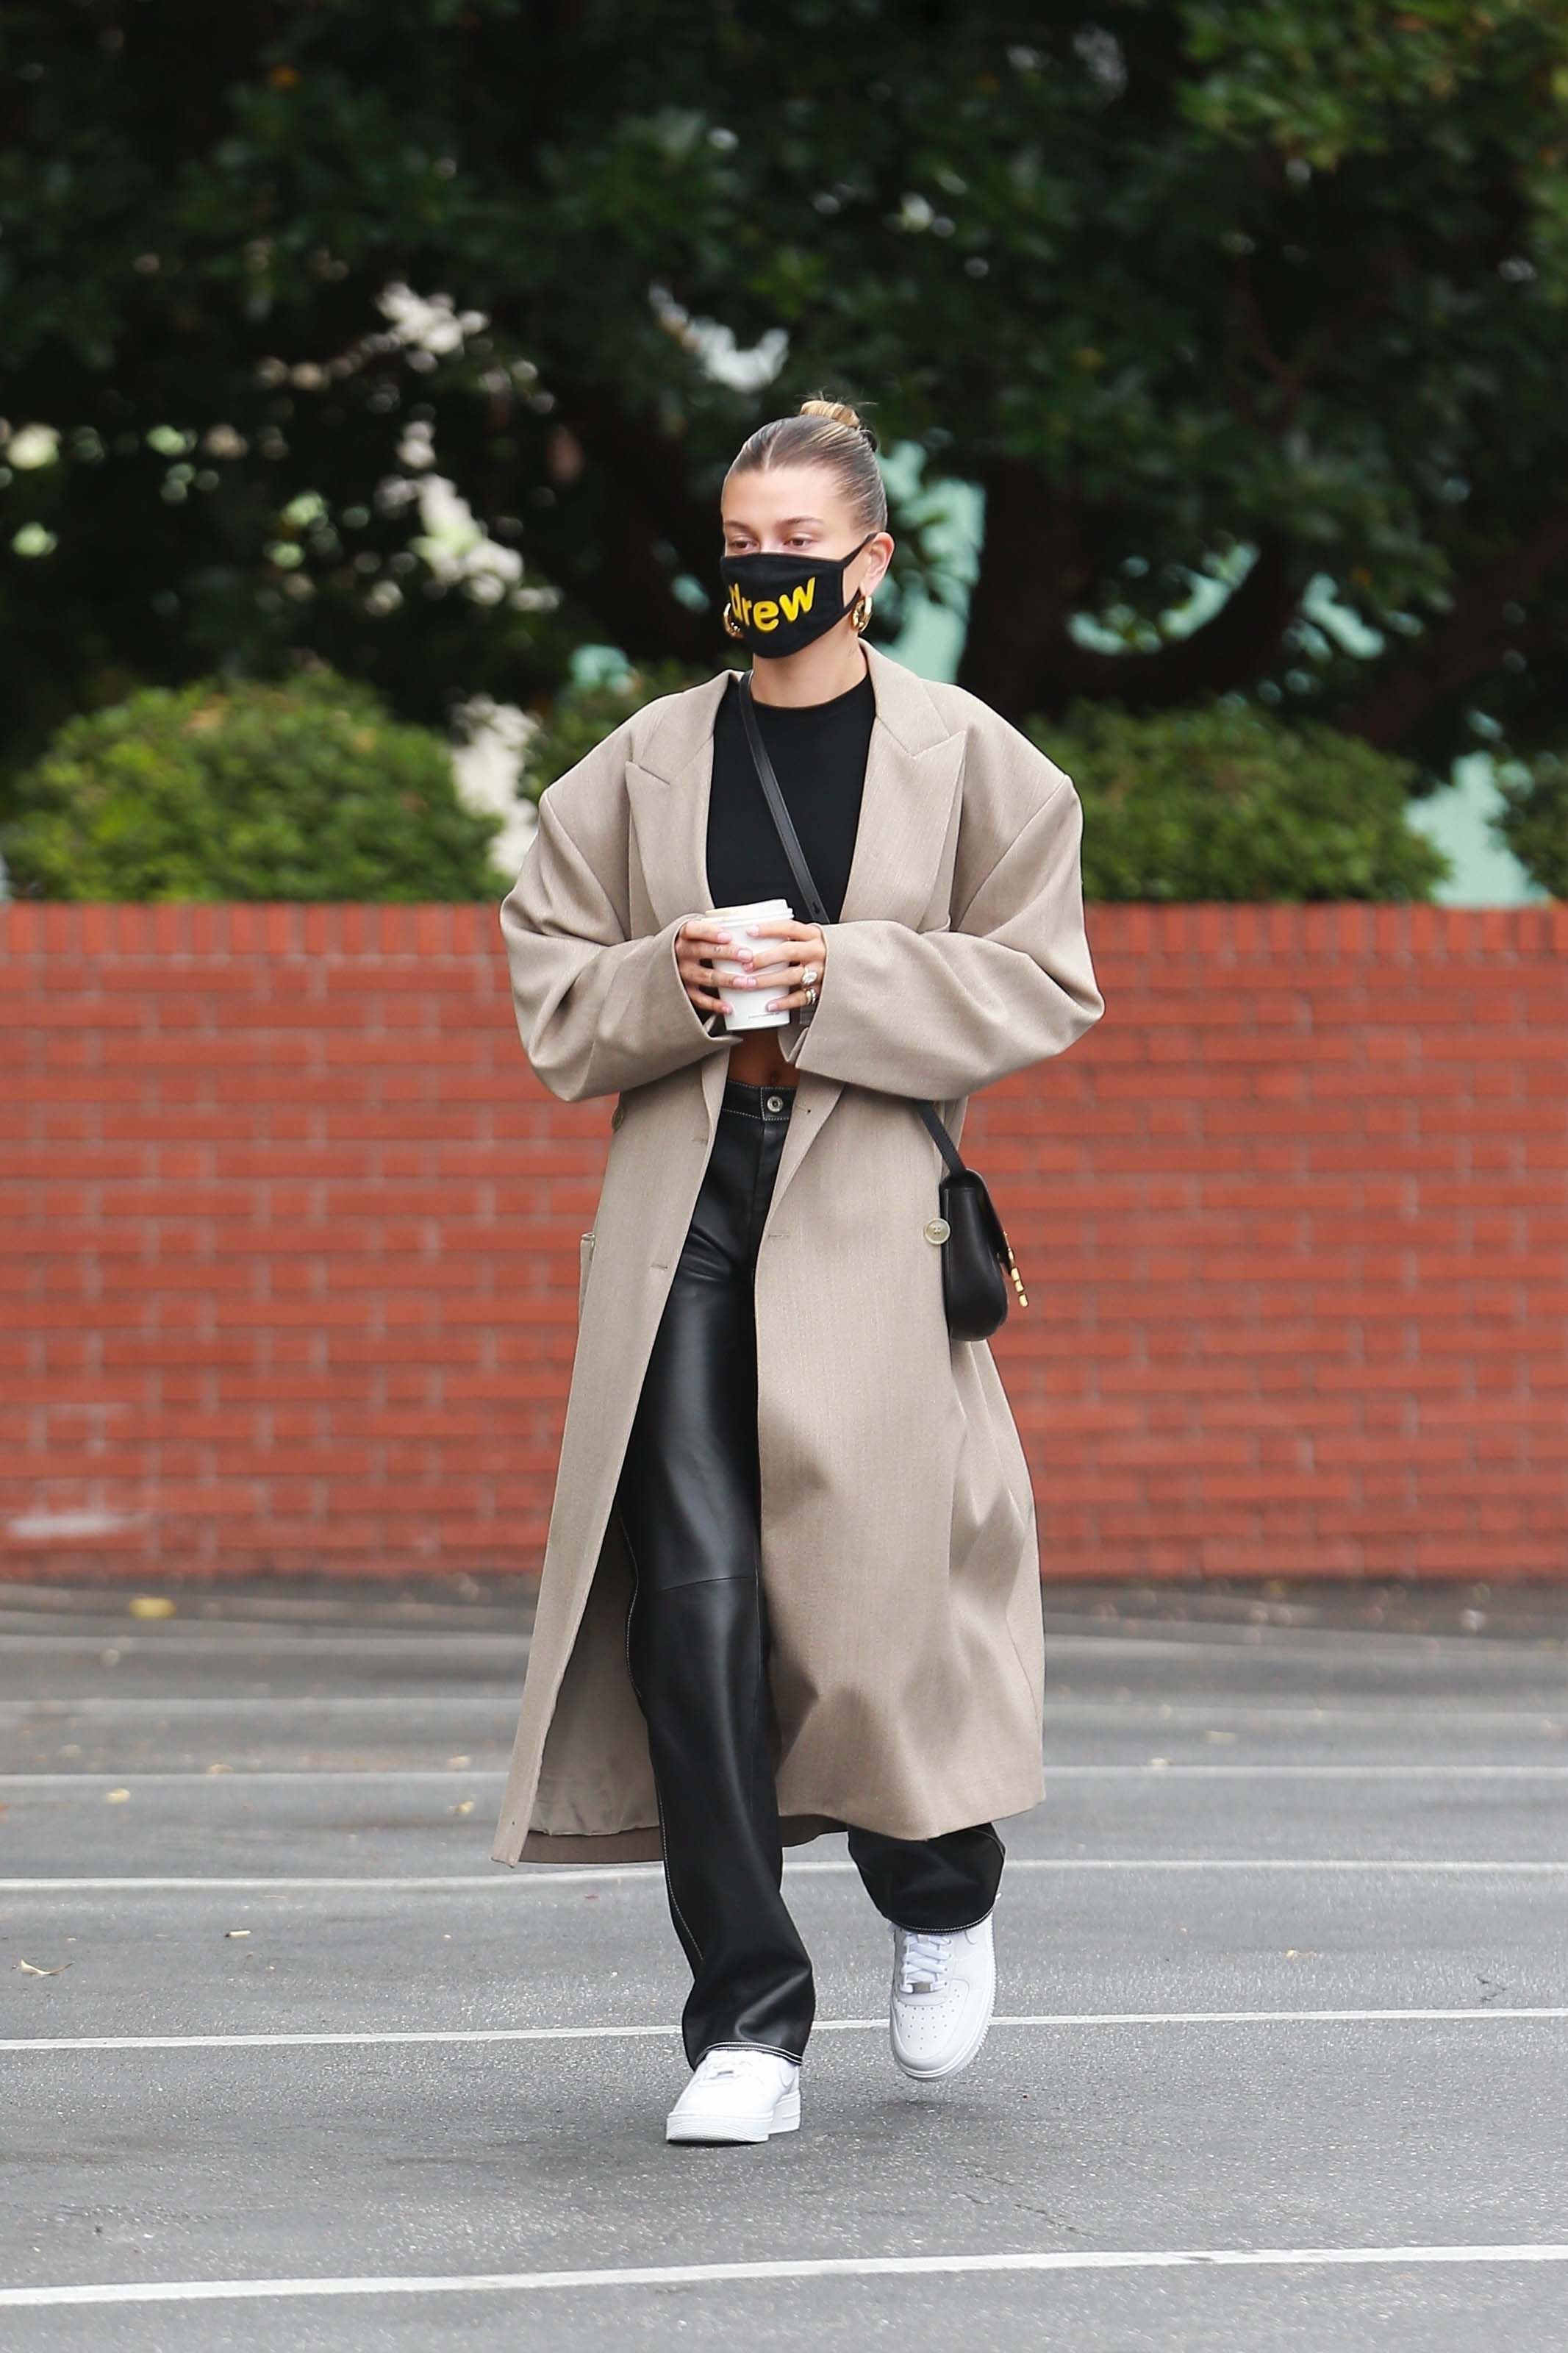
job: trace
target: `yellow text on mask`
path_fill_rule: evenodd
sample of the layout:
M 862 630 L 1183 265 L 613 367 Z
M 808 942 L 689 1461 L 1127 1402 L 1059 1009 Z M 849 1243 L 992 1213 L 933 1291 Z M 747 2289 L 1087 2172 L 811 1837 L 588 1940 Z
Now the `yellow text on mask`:
M 752 600 L 744 596 L 738 585 L 731 585 L 730 602 L 734 617 L 742 625 L 749 624 L 763 631 L 769 631 L 778 627 L 781 611 L 785 621 L 793 621 L 810 611 L 814 602 L 816 581 L 815 576 L 798 587 L 781 594 L 777 599 Z

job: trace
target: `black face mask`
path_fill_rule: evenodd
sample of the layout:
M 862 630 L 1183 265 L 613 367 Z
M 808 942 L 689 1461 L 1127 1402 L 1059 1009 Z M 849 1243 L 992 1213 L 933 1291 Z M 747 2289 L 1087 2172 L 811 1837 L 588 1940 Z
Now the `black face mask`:
M 786 554 L 759 553 L 723 557 L 720 572 L 729 589 L 728 609 L 731 630 L 755 656 L 768 658 L 792 655 L 820 637 L 851 612 L 856 599 L 844 600 L 843 571 L 877 533 L 874 530 L 843 558 L 802 558 Z

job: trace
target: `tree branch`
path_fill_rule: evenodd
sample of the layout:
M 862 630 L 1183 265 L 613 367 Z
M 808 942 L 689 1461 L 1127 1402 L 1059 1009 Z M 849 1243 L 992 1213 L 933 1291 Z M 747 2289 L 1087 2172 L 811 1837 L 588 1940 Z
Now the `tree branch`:
M 1130 709 L 1152 710 L 1252 683 L 1275 664 L 1282 637 L 1298 611 L 1301 589 L 1289 541 L 1267 534 L 1249 573 L 1209 622 L 1148 652 L 1106 653 L 1080 645 L 1070 633 L 1068 621 L 1092 586 L 1097 572 L 1082 547 L 1082 514 L 1071 500 L 1056 491 L 1027 461 L 1007 459 L 981 470 L 986 493 L 985 531 L 959 681 L 1018 725 L 1031 715 L 1057 716 L 1075 696 L 1116 700 Z
M 1374 744 L 1389 748 L 1405 739 L 1435 708 L 1450 699 L 1460 687 L 1494 668 L 1520 633 L 1502 617 L 1507 604 L 1524 601 L 1553 567 L 1568 557 L 1568 502 L 1548 510 L 1529 537 L 1467 576 L 1452 613 L 1414 646 L 1407 659 L 1380 666 L 1380 673 L 1338 723 Z

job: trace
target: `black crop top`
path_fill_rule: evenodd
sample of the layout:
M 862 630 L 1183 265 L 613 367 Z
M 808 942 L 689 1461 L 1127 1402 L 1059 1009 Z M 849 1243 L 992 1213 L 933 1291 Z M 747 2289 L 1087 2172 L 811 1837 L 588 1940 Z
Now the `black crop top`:
M 876 705 L 869 674 L 858 685 L 822 703 L 795 707 L 754 702 L 759 726 L 808 866 L 834 922 L 838 920 L 851 865 Z M 731 682 L 719 705 L 714 732 L 714 760 L 705 849 L 709 881 L 715 907 L 783 896 L 801 921 L 810 919 L 774 826 L 746 743 L 736 685 Z

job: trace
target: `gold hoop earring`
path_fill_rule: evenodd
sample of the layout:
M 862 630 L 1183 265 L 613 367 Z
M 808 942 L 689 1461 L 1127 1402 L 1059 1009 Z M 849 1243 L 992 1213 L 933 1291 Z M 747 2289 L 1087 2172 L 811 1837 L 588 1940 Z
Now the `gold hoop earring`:
M 858 635 L 863 635 L 868 626 L 872 611 L 872 599 L 867 592 L 862 590 L 850 612 L 851 625 Z
M 743 637 L 743 630 L 736 619 L 732 608 L 726 603 L 722 616 L 722 625 L 727 635 L 733 640 L 740 641 Z

